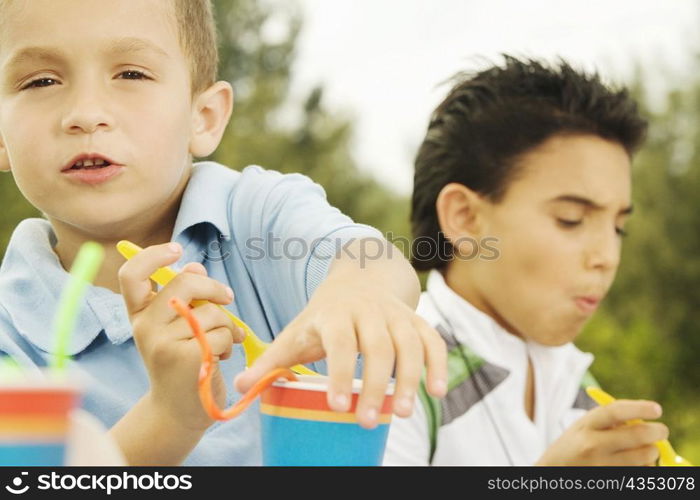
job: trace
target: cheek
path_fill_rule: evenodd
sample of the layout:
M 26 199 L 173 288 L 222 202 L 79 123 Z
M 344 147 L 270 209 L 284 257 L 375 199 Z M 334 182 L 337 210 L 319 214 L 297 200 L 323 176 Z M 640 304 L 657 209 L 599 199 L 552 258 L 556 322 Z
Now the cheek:
M 566 301 L 570 291 L 571 281 L 575 277 L 577 253 L 572 241 L 552 224 L 545 221 L 540 221 L 536 224 L 513 225 L 502 233 L 508 235 L 500 239 L 499 247 L 501 252 L 499 260 L 495 261 L 489 288 L 492 302 L 511 325 L 526 337 L 548 344 L 553 343 L 547 337 L 564 334 L 568 338 L 570 308 Z
M 190 134 L 190 115 L 188 109 L 180 109 L 164 115 L 161 109 L 157 114 L 157 120 L 150 120 L 135 121 L 133 130 L 137 131 L 129 140 L 135 144 L 136 150 L 132 154 L 138 158 L 145 158 L 149 163 L 163 165 L 167 168 L 172 167 L 172 162 L 180 160 L 187 154 Z
M 502 236 L 500 240 L 502 268 L 502 272 L 507 274 L 504 278 L 526 288 L 540 290 L 553 287 L 558 283 L 563 281 L 572 271 L 576 255 L 572 242 L 563 235 L 561 231 L 548 221 L 544 220 L 539 220 L 533 223 L 527 223 L 513 224 L 501 231 Z

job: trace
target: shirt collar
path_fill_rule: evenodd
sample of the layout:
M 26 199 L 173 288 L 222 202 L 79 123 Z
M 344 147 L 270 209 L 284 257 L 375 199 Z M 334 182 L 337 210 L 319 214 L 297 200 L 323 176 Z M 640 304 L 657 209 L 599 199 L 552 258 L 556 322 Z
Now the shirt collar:
M 56 239 L 49 221 L 34 218 L 23 220 L 14 231 L 0 269 L 0 299 L 18 333 L 44 352 L 55 353 L 53 321 L 60 296 L 69 278 L 53 249 Z M 112 343 L 119 344 L 131 337 L 131 326 L 122 296 L 102 287 L 88 286 L 85 295 L 86 307 L 80 308 L 76 324 L 67 347 L 67 355 L 74 355 L 84 350 L 103 330 Z
M 208 223 L 214 226 L 225 239 L 230 239 L 231 235 L 228 209 L 232 188 L 237 178 L 239 173 L 225 166 L 215 162 L 208 161 L 196 163 L 193 167 L 192 172 L 182 199 L 180 209 L 175 223 L 172 240 L 174 240 L 185 231 L 191 227 L 203 223 Z

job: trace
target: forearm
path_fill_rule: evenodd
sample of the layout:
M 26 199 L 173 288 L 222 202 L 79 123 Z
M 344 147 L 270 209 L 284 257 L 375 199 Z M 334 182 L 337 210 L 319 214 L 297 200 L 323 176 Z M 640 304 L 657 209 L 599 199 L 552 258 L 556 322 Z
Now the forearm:
M 204 430 L 196 430 L 183 427 L 174 416 L 162 411 L 155 405 L 150 396 L 146 395 L 138 401 L 134 407 L 109 430 L 110 434 L 117 443 L 127 461 L 128 465 L 139 466 L 165 466 L 180 465 L 196 445 L 204 434 Z
M 373 287 L 386 289 L 413 309 L 417 306 L 420 294 L 420 284 L 415 271 L 399 249 L 387 241 L 370 238 L 353 241 L 332 263 L 328 276 L 325 282 L 350 284 L 356 282 Z

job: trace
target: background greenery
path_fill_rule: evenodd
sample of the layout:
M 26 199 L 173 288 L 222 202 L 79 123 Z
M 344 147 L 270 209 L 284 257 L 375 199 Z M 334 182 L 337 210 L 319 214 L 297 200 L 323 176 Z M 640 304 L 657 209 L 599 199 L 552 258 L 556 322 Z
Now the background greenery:
M 649 142 L 634 164 L 635 216 L 631 218 L 618 279 L 603 309 L 594 317 L 577 343 L 583 349 L 596 353 L 594 373 L 608 391 L 621 398 L 649 398 L 661 402 L 665 411 L 663 419 L 672 429 L 672 439 L 680 453 L 700 465 L 700 368 L 700 196 L 700 77 L 683 83 L 669 95 L 665 109 L 649 114 L 652 121 Z M 370 224 L 398 236 L 409 236 L 408 202 L 360 171 L 349 153 L 348 144 L 352 131 L 352 122 L 324 108 L 322 87 L 309 89 L 305 102 L 293 110 L 300 118 L 295 126 L 279 126 L 280 111 L 284 105 L 289 113 L 290 70 L 295 56 L 295 44 L 302 20 L 292 1 L 275 5 L 275 17 L 282 7 L 290 28 L 287 39 L 273 44 L 261 37 L 261 27 L 272 18 L 272 7 L 252 0 L 215 0 L 221 37 L 221 78 L 230 81 L 237 93 L 233 118 L 220 147 L 212 158 L 238 169 L 254 163 L 286 172 L 304 172 L 325 187 L 330 202 L 360 222 Z M 0 175 L 0 258 L 3 254 L 12 231 L 21 219 L 40 215 L 19 194 L 10 174 Z M 644 73 L 640 71 L 633 86 L 642 104 L 647 102 L 643 87 Z

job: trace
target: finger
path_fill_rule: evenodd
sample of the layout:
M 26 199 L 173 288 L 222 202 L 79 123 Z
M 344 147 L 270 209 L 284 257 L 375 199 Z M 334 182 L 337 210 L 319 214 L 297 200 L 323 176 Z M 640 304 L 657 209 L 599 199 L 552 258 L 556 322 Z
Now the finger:
M 172 322 L 178 315 L 176 311 L 167 304 L 172 297 L 177 297 L 185 303 L 189 304 L 196 300 L 207 301 L 222 305 L 230 303 L 233 299 L 233 291 L 226 285 L 206 276 L 188 272 L 182 272 L 163 288 L 152 301 L 151 312 L 149 312 L 150 320 L 159 324 Z
M 359 349 L 364 358 L 363 385 L 356 411 L 358 422 L 362 426 L 369 429 L 376 427 L 379 414 L 385 398 L 387 388 L 395 362 L 395 352 L 387 326 L 383 319 L 379 321 L 371 315 L 362 315 L 357 318 L 356 331 L 359 341 Z
M 421 337 L 415 325 L 406 317 L 393 320 L 389 326 L 396 355 L 396 385 L 394 395 L 394 413 L 401 417 L 407 417 L 411 415 L 417 389 L 420 382 L 424 364 L 424 351 Z
M 343 316 L 324 323 L 322 330 L 318 332 L 327 358 L 328 373 L 329 377 L 328 404 L 334 411 L 348 411 L 352 402 L 352 387 L 357 361 L 358 346 L 354 326 L 349 316 Z
M 212 355 L 220 358 L 226 355 L 231 355 L 233 344 L 230 331 L 227 327 L 220 327 L 206 332 L 206 338 L 211 349 Z
M 156 245 L 148 247 L 123 264 L 119 270 L 118 275 L 120 289 L 130 316 L 138 313 L 151 303 L 152 284 L 149 276 L 159 268 L 170 265 L 177 261 L 182 253 L 182 247 L 177 243 L 167 243 L 160 245 Z
M 445 342 L 437 331 L 428 325 L 426 321 L 419 316 L 415 315 L 413 321 L 420 335 L 423 345 L 425 358 L 427 362 L 427 370 L 426 379 L 428 392 L 434 397 L 441 398 L 445 396 L 447 392 L 447 348 Z
M 627 450 L 618 452 L 610 456 L 610 463 L 604 465 L 617 466 L 645 466 L 651 463 L 655 463 L 658 459 L 659 455 L 659 449 L 654 445 L 647 445 L 635 449 Z
M 299 326 L 294 322 L 286 327 L 264 353 L 255 361 L 253 365 L 235 377 L 234 385 L 239 392 L 246 392 L 261 378 L 269 372 L 277 368 L 287 368 L 296 365 L 316 361 L 323 358 L 324 354 L 318 341 L 314 343 L 312 338 L 315 334 L 308 329 Z
M 199 324 L 202 330 L 206 332 L 220 328 L 227 328 L 232 343 L 234 342 L 237 328 L 228 316 L 217 305 L 210 303 L 206 303 L 192 309 L 191 313 Z M 172 337 L 177 340 L 194 338 L 194 333 L 190 327 L 186 319 L 178 316 L 172 323 Z
M 606 406 L 596 408 L 590 411 L 586 417 L 588 425 L 594 429 L 606 429 L 618 426 L 629 420 L 637 419 L 652 420 L 660 417 L 662 412 L 660 405 L 652 401 L 633 400 L 618 400 Z
M 641 422 L 641 423 L 630 425 L 623 425 L 613 429 L 601 431 L 601 443 L 603 443 L 604 449 L 612 453 L 639 448 L 644 446 L 651 445 L 657 441 L 667 439 L 669 432 L 667 426 L 661 423 L 653 422 Z
M 200 263 L 196 262 L 190 262 L 185 265 L 180 272 L 189 272 L 195 274 L 206 276 L 208 275 L 207 271 L 204 265 Z

